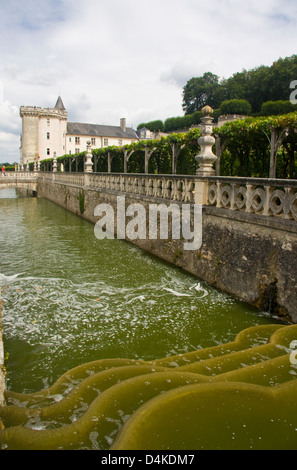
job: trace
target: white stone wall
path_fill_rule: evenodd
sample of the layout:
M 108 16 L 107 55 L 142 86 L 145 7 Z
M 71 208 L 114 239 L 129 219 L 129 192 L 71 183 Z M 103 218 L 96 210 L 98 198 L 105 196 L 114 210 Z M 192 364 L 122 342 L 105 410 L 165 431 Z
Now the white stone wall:
M 22 121 L 22 138 L 21 159 L 21 163 L 27 163 L 35 161 L 36 156 L 38 156 L 39 148 L 39 142 L 38 115 L 30 114 L 24 114 Z
M 93 138 L 95 143 L 91 143 L 91 147 L 93 149 L 101 148 L 111 146 L 122 146 L 130 144 L 136 140 L 121 138 L 123 139 L 112 137 L 91 136 L 77 135 L 73 135 L 67 134 L 66 139 L 66 151 L 60 155 L 69 154 L 74 154 L 82 152 L 86 150 L 87 146 L 87 141 L 92 141 Z
M 67 120 L 59 117 L 53 116 L 41 116 L 39 119 L 39 155 L 41 160 L 49 158 L 53 158 L 55 152 L 57 157 L 66 153 L 66 136 Z

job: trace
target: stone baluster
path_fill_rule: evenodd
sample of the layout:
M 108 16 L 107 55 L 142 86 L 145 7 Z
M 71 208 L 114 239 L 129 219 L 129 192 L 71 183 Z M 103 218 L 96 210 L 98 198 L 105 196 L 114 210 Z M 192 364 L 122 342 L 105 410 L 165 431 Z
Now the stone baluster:
M 53 171 L 54 173 L 57 172 L 57 165 L 56 152 L 54 152 L 53 163 Z
M 91 141 L 87 141 L 87 153 L 85 162 L 85 166 L 84 171 L 87 173 L 92 173 L 93 171 L 92 153 L 91 150 Z
M 201 129 L 201 136 L 198 140 L 201 150 L 199 154 L 195 157 L 199 165 L 197 173 L 198 176 L 215 176 L 215 171 L 212 165 L 217 161 L 217 156 L 213 153 L 212 148 L 215 143 L 215 139 L 213 135 L 213 117 L 211 117 L 213 110 L 211 107 L 207 106 L 202 109 L 203 115 Z
M 201 136 L 198 140 L 201 150 L 199 154 L 195 157 L 199 165 L 197 172 L 197 176 L 205 178 L 196 182 L 195 189 L 195 204 L 204 205 L 208 205 L 208 184 L 207 177 L 211 176 L 215 176 L 215 171 L 212 165 L 216 162 L 217 158 L 212 149 L 215 143 L 215 139 L 213 135 L 213 117 L 210 115 L 213 113 L 213 109 L 209 106 L 205 106 L 202 110 L 202 115 Z

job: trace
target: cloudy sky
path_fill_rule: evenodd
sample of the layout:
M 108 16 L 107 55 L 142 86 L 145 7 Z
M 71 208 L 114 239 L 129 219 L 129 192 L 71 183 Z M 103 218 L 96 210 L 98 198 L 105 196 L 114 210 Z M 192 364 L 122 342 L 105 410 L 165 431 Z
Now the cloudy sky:
M 121 117 L 126 117 L 128 125 L 136 128 L 139 123 L 176 116 L 182 116 L 182 89 L 189 79 L 209 71 L 225 79 L 234 73 L 262 65 L 270 65 L 280 57 L 286 57 L 296 53 L 297 35 L 297 4 L 296 0 L 168 0 L 0 0 L 0 161 L 19 161 L 19 148 L 21 129 L 19 110 L 21 104 L 53 108 L 60 94 L 71 121 L 118 125 Z

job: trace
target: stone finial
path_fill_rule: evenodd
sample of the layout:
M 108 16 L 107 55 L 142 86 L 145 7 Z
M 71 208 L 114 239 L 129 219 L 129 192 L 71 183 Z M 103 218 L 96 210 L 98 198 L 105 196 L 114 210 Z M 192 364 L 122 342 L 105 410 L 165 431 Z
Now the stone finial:
M 210 115 L 213 113 L 213 109 L 209 106 L 205 106 L 202 110 L 203 117 L 201 118 L 202 124 L 200 127 L 201 131 L 201 136 L 198 140 L 201 150 L 199 154 L 195 157 L 199 164 L 199 167 L 197 173 L 198 176 L 210 176 L 215 175 L 215 171 L 212 165 L 217 161 L 217 156 L 213 153 L 212 148 L 215 143 L 215 139 L 212 134 L 213 132 L 213 120 L 214 118 Z
M 213 108 L 209 107 L 211 106 L 206 105 L 203 109 L 202 107 L 202 115 L 205 116 L 211 116 L 209 115 L 213 114 Z
M 87 153 L 85 162 L 85 166 L 84 171 L 87 173 L 92 173 L 93 171 L 92 153 L 91 150 L 91 143 L 88 139 L 87 144 Z

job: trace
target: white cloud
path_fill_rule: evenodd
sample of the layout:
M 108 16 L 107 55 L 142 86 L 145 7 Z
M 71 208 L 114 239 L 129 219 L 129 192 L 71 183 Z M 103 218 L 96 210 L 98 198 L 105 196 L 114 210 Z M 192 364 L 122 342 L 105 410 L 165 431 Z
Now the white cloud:
M 129 124 L 135 127 L 141 122 L 182 115 L 182 88 L 190 78 L 210 71 L 223 78 L 241 70 L 253 68 L 262 64 L 271 65 L 273 61 L 296 53 L 295 47 L 297 36 L 297 0 L 282 1 L 278 0 L 246 0 L 242 2 L 235 0 L 146 0 L 110 0 L 106 2 L 95 0 L 43 0 L 41 9 L 39 0 L 10 0 L 1 4 L 0 79 L 4 86 L 3 100 L 10 104 L 0 110 L 0 132 L 7 132 L 17 140 L 14 148 L 18 149 L 21 121 L 16 111 L 21 105 L 54 106 L 57 96 L 61 95 L 68 112 L 70 120 L 111 124 L 118 124 L 120 117 L 126 117 Z M 1 138 L 0 161 L 4 159 L 11 142 Z M 19 157 L 18 150 L 13 160 Z

